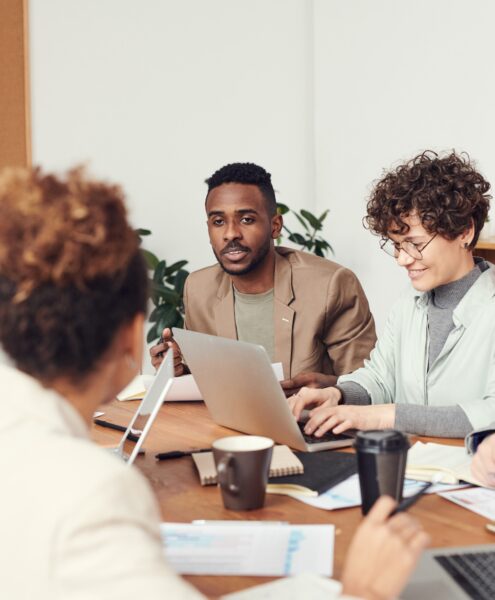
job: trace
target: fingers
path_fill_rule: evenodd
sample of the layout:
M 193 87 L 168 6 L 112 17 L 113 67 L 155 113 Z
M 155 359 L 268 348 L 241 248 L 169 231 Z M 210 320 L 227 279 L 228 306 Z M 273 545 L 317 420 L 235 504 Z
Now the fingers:
M 297 420 L 299 420 L 302 410 L 308 406 L 319 402 L 322 395 L 320 390 L 302 387 L 296 395 L 293 396 L 288 399 L 289 405 L 293 414 Z
M 167 342 L 173 339 L 173 337 L 172 332 L 170 328 L 164 328 L 162 332 L 162 333 L 161 337 L 163 341 Z
M 339 407 L 323 405 L 312 410 L 311 415 L 304 429 L 306 434 L 310 435 L 312 434 L 319 437 L 330 430 L 339 433 L 355 426 L 351 417 L 352 407 Z
M 389 496 L 385 495 L 378 498 L 369 512 L 365 520 L 371 524 L 377 524 L 385 522 L 389 517 L 393 510 L 396 508 L 397 504 L 395 500 Z

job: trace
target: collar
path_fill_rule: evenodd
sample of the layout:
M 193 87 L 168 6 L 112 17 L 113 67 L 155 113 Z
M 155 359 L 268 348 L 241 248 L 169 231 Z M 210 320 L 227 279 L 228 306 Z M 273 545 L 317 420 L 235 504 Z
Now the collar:
M 0 431 L 17 422 L 37 421 L 43 428 L 60 433 L 68 434 L 72 437 L 89 439 L 89 431 L 85 422 L 73 406 L 64 398 L 53 390 L 42 386 L 36 379 L 8 365 L 0 365 L 0 389 L 3 396 L 9 402 L 3 402 L 3 408 L 0 414 Z
M 463 325 L 467 327 L 485 306 L 488 301 L 495 296 L 495 268 L 488 263 L 484 263 L 489 266 L 481 274 L 463 297 L 454 310 L 452 316 L 455 326 Z M 414 295 L 417 306 L 425 310 L 429 301 L 429 292 L 418 292 L 414 289 Z M 477 259 L 476 263 L 482 269 L 484 268 L 483 261 Z

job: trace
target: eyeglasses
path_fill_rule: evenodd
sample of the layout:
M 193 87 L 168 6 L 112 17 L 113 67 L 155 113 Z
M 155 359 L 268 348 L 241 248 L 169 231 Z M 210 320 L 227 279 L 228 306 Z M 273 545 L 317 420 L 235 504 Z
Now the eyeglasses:
M 423 257 L 423 251 L 435 238 L 439 234 L 435 233 L 429 241 L 424 244 L 416 244 L 410 241 L 403 241 L 398 243 L 388 238 L 382 239 L 380 244 L 380 248 L 389 255 L 397 259 L 401 250 L 402 250 L 412 258 L 416 260 L 421 260 Z

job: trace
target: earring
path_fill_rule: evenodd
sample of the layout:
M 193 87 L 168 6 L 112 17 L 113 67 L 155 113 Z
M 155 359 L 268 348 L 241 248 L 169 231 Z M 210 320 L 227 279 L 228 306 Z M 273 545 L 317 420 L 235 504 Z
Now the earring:
M 468 249 L 469 243 L 465 242 L 463 245 L 463 247 L 464 249 Z

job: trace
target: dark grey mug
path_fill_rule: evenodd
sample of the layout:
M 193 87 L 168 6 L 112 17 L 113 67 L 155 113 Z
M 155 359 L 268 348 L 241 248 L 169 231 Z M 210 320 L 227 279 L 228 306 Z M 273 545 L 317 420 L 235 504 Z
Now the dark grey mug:
M 266 488 L 272 455 L 274 442 L 269 438 L 258 436 L 232 436 L 216 440 L 212 445 L 213 452 L 217 473 L 217 478 L 221 491 L 223 501 L 225 508 L 233 510 L 249 510 L 261 508 L 264 504 Z
M 385 430 L 361 431 L 357 433 L 354 444 L 357 456 L 359 478 L 362 502 L 362 513 L 366 515 L 380 495 L 389 495 L 399 503 L 402 499 L 402 495 L 409 442 L 407 437 L 399 431 L 390 429 Z

